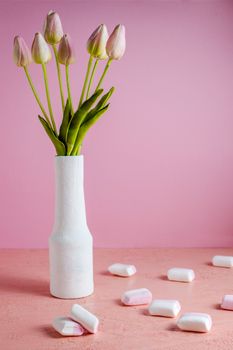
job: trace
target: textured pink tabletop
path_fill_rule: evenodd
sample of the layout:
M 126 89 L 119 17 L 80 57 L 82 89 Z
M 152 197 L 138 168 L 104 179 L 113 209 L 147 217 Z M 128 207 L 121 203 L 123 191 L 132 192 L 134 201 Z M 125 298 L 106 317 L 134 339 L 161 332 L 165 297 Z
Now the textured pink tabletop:
M 159 349 L 174 350 L 214 349 L 229 350 L 233 349 L 233 312 L 220 310 L 219 305 L 223 294 L 233 294 L 233 269 L 212 267 L 210 262 L 213 255 L 233 255 L 233 249 L 101 249 L 97 249 L 95 253 L 95 293 L 90 297 L 78 300 L 61 300 L 49 296 L 48 264 L 48 253 L 44 250 L 3 250 L 0 254 L 0 315 L 1 319 L 0 336 L 0 350 L 7 350 L 126 350 L 155 350 Z M 119 300 L 121 295 L 126 289 L 146 287 L 152 291 L 154 298 L 167 298 L 178 299 L 181 303 L 183 312 L 193 311 L 209 313 L 213 319 L 213 328 L 209 334 L 198 334 L 179 331 L 174 324 L 176 320 L 149 316 L 146 311 L 146 306 L 134 307 L 123 307 Z M 100 329 L 96 335 L 88 335 L 80 337 L 61 337 L 51 326 L 51 320 L 57 316 L 68 315 L 71 305 L 75 302 L 81 303 L 100 318 Z M 196 280 L 190 284 L 167 281 L 165 276 L 167 269 L 174 266 L 194 268 L 196 275 Z M 107 267 L 114 262 L 126 262 L 135 264 L 138 270 L 137 274 L 130 278 L 113 277 L 106 272 Z

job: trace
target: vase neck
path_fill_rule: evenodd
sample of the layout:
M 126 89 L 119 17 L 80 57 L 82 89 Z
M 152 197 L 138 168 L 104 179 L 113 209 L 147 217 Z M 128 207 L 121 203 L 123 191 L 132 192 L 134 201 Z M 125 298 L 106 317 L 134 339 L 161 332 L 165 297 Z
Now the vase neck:
M 82 228 L 86 227 L 86 215 L 84 193 L 84 165 L 83 156 L 63 156 L 61 157 L 56 157 L 55 162 L 56 185 L 56 189 L 55 218 L 54 230 L 63 232 L 82 230 Z

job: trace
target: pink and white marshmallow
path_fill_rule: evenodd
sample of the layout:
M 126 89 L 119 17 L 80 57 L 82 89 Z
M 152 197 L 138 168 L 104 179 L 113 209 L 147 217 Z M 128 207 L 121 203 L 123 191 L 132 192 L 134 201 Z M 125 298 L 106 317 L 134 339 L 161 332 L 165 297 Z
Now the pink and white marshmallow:
M 111 274 L 123 277 L 129 277 L 135 274 L 136 272 L 136 267 L 133 265 L 119 263 L 115 263 L 108 267 L 108 270 Z
M 222 300 L 221 308 L 224 309 L 229 310 L 233 310 L 233 295 L 224 295 L 223 299 Z
M 129 290 L 129 291 L 124 292 L 121 298 L 122 303 L 125 305 L 130 306 L 139 305 L 148 304 L 151 302 L 152 298 L 152 294 L 148 289 L 144 288 L 140 288 L 140 289 Z
M 57 317 L 59 318 L 55 318 L 52 323 L 54 329 L 59 333 L 64 336 L 79 336 L 85 333 L 85 331 L 83 327 L 78 323 L 67 317 Z
M 97 333 L 99 324 L 99 321 L 97 317 L 93 314 L 78 304 L 74 304 L 72 307 L 71 312 L 71 318 L 82 325 L 83 327 L 91 333 Z

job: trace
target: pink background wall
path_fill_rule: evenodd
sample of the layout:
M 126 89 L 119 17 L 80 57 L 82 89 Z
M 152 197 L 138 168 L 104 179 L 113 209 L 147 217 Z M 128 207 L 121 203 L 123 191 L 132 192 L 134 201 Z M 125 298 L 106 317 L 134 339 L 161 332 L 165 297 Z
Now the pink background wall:
M 86 39 L 99 23 L 106 23 L 110 32 L 116 23 L 125 23 L 127 30 L 127 52 L 121 61 L 114 63 L 104 85 L 106 89 L 114 84 L 117 88 L 112 100 L 111 109 L 91 131 L 85 141 L 85 180 L 88 221 L 97 246 L 112 247 L 179 246 L 233 246 L 233 1 L 176 1 L 111 1 L 105 2 L 89 1 L 77 2 L 62 1 L 0 2 L 0 15 L 1 48 L 0 52 L 1 72 L 0 90 L 1 102 L 1 178 L 0 247 L 46 247 L 53 220 L 54 192 L 53 149 L 37 121 L 38 108 L 27 85 L 23 71 L 12 64 L 12 41 L 15 34 L 20 34 L 31 44 L 34 33 L 41 29 L 45 14 L 52 8 L 60 13 L 65 31 L 72 35 L 77 51 L 77 64 L 72 67 L 72 82 L 74 99 L 77 103 L 88 55 L 85 50 Z M 54 61 L 48 65 L 56 113 L 60 121 L 60 105 Z M 31 70 L 36 86 L 40 89 L 41 71 L 40 66 L 32 65 Z

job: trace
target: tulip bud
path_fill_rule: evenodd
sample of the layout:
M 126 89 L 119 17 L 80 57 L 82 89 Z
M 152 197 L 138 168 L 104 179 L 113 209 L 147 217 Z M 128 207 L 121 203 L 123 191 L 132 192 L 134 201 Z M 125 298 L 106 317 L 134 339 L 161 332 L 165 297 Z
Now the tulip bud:
M 109 36 L 108 33 L 106 25 L 102 24 L 92 33 L 87 42 L 87 49 L 90 55 L 96 58 L 101 59 L 107 59 L 108 57 L 106 51 L 106 44 Z
M 58 52 L 58 59 L 61 64 L 68 65 L 75 62 L 75 55 L 74 50 L 70 36 L 67 34 L 65 34 L 62 38 L 59 45 Z
M 63 30 L 59 15 L 54 11 L 50 11 L 47 16 L 45 21 L 44 28 L 44 37 L 47 42 L 52 45 L 59 43 L 63 35 Z
M 14 39 L 13 57 L 14 61 L 17 66 L 25 67 L 31 63 L 32 61 L 31 53 L 26 43 L 22 37 L 18 36 L 17 35 Z
M 123 55 L 125 51 L 126 46 L 125 33 L 125 26 L 120 24 L 116 26 L 109 38 L 107 42 L 106 49 L 108 56 L 112 59 L 119 60 Z
M 41 33 L 37 32 L 39 33 L 36 33 L 34 38 L 31 51 L 32 53 L 33 60 L 38 64 L 44 64 L 51 60 L 52 57 L 51 54 L 49 47 Z

